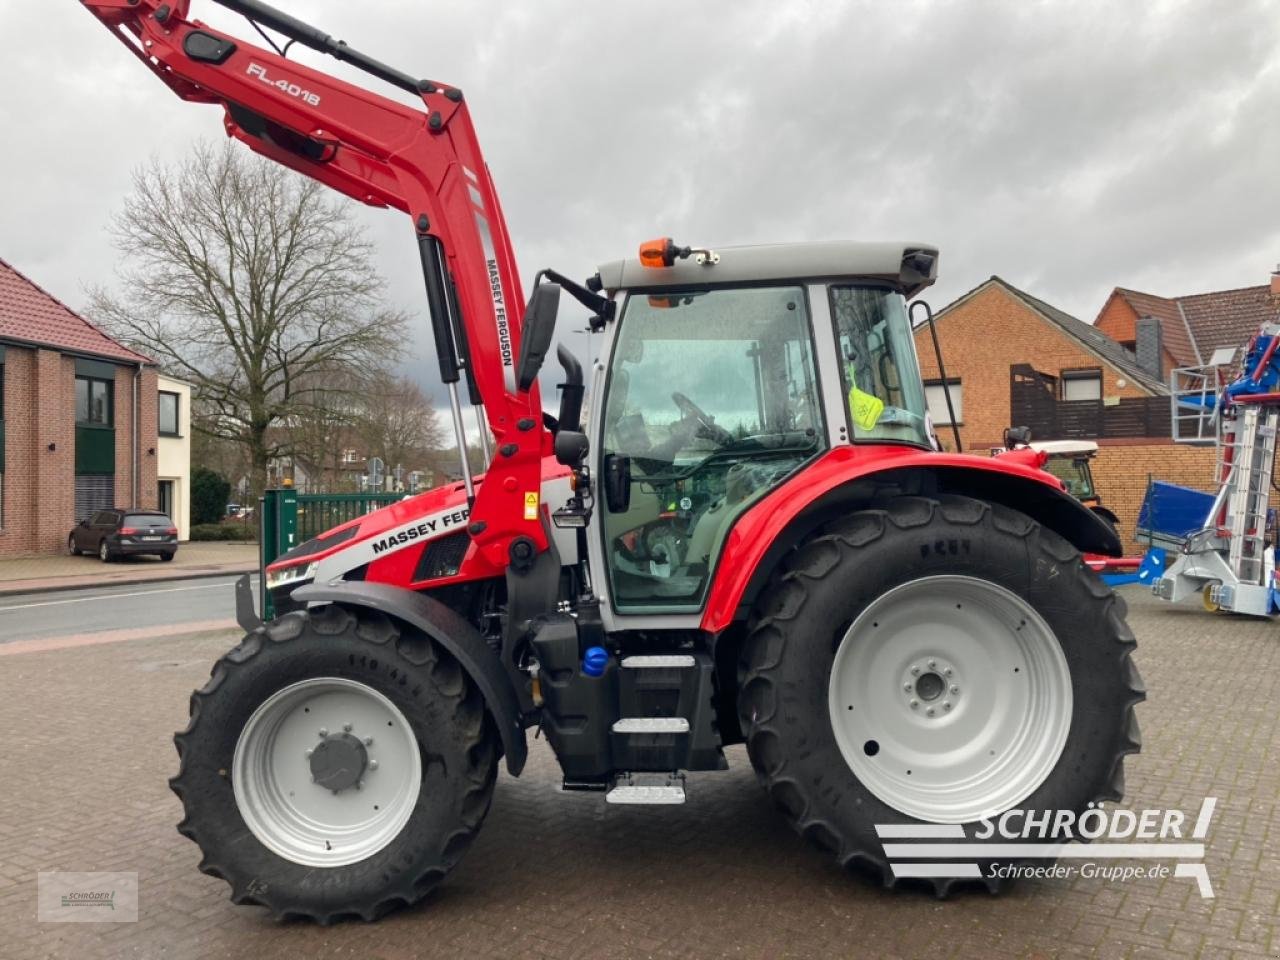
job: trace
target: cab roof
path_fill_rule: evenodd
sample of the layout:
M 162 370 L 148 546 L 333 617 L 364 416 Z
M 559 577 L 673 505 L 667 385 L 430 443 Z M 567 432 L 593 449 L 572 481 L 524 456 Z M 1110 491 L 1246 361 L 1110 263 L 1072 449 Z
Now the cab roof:
M 907 242 L 806 242 L 713 248 L 720 262 L 700 265 L 693 256 L 676 262 L 672 267 L 643 267 L 638 257 L 610 262 L 600 266 L 599 273 L 604 290 L 680 288 L 712 284 L 737 284 L 764 281 L 798 280 L 807 282 L 855 278 L 887 282 L 911 298 L 936 280 L 938 249 L 930 244 Z

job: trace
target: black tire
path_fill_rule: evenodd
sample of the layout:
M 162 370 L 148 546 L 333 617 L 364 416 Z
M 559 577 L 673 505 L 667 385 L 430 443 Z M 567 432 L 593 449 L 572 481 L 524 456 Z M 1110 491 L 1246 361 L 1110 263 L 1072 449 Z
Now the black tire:
M 857 779 L 838 748 L 828 710 L 828 688 L 835 651 L 852 620 L 872 601 L 895 586 L 925 576 L 956 573 L 997 583 L 1028 600 L 1057 636 L 1069 668 L 1074 708 L 1065 747 L 1050 774 L 1018 808 L 1084 811 L 1092 803 L 1122 799 L 1124 756 L 1141 748 L 1134 707 L 1146 694 L 1130 655 L 1136 642 L 1125 622 L 1125 603 L 1082 564 L 1079 553 L 1065 539 L 1011 509 L 967 498 L 898 498 L 885 509 L 860 511 L 829 526 L 798 548 L 760 601 L 743 652 L 739 713 L 752 764 L 774 802 L 800 834 L 833 853 L 842 866 L 877 876 L 887 887 L 897 884 L 874 825 L 920 823 L 881 801 Z M 990 874 L 997 862 L 977 856 L 984 883 L 994 893 L 1006 884 Z M 923 881 L 944 897 L 959 880 L 942 878 Z M 966 824 L 965 835 L 972 843 L 975 829 Z
M 107 542 L 104 538 L 100 543 L 98 549 L 98 555 L 100 560 L 105 563 L 115 562 L 116 556 L 111 550 Z
M 215 664 L 210 681 L 191 697 L 189 727 L 175 736 L 181 767 L 169 784 L 183 802 L 185 814 L 178 831 L 198 844 L 203 854 L 200 871 L 228 881 L 233 903 L 265 905 L 277 918 L 307 918 L 324 925 L 347 916 L 372 920 L 394 908 L 416 902 L 428 894 L 458 862 L 476 834 L 488 810 L 496 777 L 497 759 L 496 734 L 481 697 L 457 661 L 423 635 L 400 630 L 385 616 L 330 605 L 287 614 L 249 635 Z M 387 846 L 357 863 L 328 868 L 300 865 L 275 854 L 260 843 L 241 818 L 229 775 L 239 734 L 256 707 L 280 688 L 313 676 L 349 678 L 368 685 L 392 701 L 412 726 L 423 760 L 423 786 L 406 825 Z
M 81 551 L 76 544 L 74 534 L 73 534 L 68 537 L 67 549 L 68 548 L 68 556 L 81 556 Z
M 166 562 L 171 561 L 175 558 L 176 551 L 172 552 L 164 552 L 159 554 L 161 560 Z

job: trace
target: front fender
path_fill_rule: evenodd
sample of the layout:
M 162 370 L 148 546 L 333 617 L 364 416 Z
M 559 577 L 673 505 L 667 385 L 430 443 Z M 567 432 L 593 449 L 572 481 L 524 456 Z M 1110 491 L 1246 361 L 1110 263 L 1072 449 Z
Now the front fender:
M 512 775 L 519 775 L 527 759 L 527 747 L 517 695 L 498 658 L 473 626 L 437 599 L 408 590 L 370 582 L 337 582 L 326 584 L 312 584 L 295 589 L 291 597 L 302 603 L 330 602 L 373 609 L 422 631 L 454 656 L 480 692 L 498 730 L 506 757 L 507 768 Z
M 894 496 L 952 493 L 1001 504 L 1020 511 L 1065 538 L 1081 551 L 1117 557 L 1123 549 L 1114 529 L 1066 492 L 1057 478 L 1017 459 L 931 452 L 905 446 L 860 444 L 837 447 L 817 459 L 741 515 L 728 535 L 718 561 L 701 624 L 702 629 L 716 633 L 728 627 L 763 586 L 780 557 L 820 525 L 850 511 L 865 508 Z

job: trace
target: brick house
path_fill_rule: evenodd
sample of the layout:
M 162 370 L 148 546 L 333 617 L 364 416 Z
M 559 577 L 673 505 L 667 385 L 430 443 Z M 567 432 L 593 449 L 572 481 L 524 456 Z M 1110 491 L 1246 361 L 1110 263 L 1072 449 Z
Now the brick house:
M 994 276 L 937 312 L 936 328 L 956 406 L 962 442 L 966 451 L 983 454 L 1001 445 L 1004 428 L 1029 421 L 1028 410 L 1043 409 L 1022 401 L 1029 392 L 1038 392 L 1062 429 L 1032 424 L 1037 439 L 1089 438 L 1100 444 L 1092 469 L 1104 503 L 1120 517 L 1122 537 L 1129 543 L 1149 475 L 1202 488 L 1211 484 L 1214 456 L 1211 448 L 1174 445 L 1170 437 L 1168 388 L 1160 371 L 1167 372 L 1167 357 L 1157 361 L 1128 348 L 1096 328 Z M 944 446 L 954 445 L 929 330 L 917 329 L 916 340 L 931 413 Z
M 157 506 L 158 377 L 155 362 L 115 341 L 0 259 L 0 557 L 61 551 L 75 522 L 97 509 L 114 506 L 152 508 Z
M 1173 367 L 1207 364 L 1220 348 L 1240 349 L 1263 323 L 1280 319 L 1280 273 L 1279 269 L 1263 285 L 1177 297 L 1167 297 L 1115 287 L 1091 326 L 994 276 L 941 310 L 935 318 L 948 378 L 955 388 L 961 437 L 967 451 L 983 453 L 999 445 L 1006 425 L 1029 423 L 1039 411 L 1047 414 L 1032 425 L 1039 439 L 1087 438 L 1100 443 L 1092 473 L 1105 502 L 1120 518 L 1122 535 L 1132 547 L 1133 526 L 1150 476 L 1206 490 L 1214 488 L 1216 456 L 1213 447 L 1173 444 L 1168 417 L 1168 376 Z M 922 327 L 915 335 L 931 411 L 945 445 L 953 444 L 930 334 Z
M 1011 423 L 1011 368 L 1025 364 L 1056 382 L 1058 399 L 1066 401 L 1162 397 L 1169 392 L 1161 379 L 1139 367 L 1136 356 L 1088 324 L 1015 287 L 996 275 L 940 310 L 934 320 L 958 417 L 962 442 L 966 450 L 983 453 L 1001 444 L 1004 431 Z M 945 445 L 953 442 L 932 342 L 926 328 L 916 330 L 916 343 L 932 416 Z

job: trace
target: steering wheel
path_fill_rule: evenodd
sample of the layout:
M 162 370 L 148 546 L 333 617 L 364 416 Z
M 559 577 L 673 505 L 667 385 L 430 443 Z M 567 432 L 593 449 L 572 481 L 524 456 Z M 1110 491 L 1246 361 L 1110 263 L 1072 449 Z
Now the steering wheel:
M 728 431 L 714 423 L 711 417 L 683 393 L 675 390 L 670 396 L 684 418 L 694 420 L 698 427 L 698 435 L 722 445 L 733 443 L 733 436 Z

